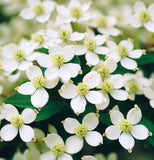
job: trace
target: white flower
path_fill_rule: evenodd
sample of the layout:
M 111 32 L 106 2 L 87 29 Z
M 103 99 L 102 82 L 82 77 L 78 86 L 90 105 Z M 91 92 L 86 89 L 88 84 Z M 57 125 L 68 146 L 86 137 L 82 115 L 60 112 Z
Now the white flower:
M 90 14 L 91 13 L 87 12 L 91 4 L 91 2 L 86 2 L 88 3 L 81 4 L 80 1 L 76 0 L 71 0 L 68 5 L 68 7 L 66 7 L 63 5 L 58 5 L 56 9 L 59 14 L 56 19 L 56 23 L 59 25 L 63 23 L 78 22 L 82 22 L 86 21 L 90 19 Z
M 86 142 L 91 146 L 97 146 L 102 144 L 103 143 L 103 139 L 102 135 L 99 132 L 95 131 L 91 131 L 94 130 L 96 128 L 99 122 L 98 116 L 100 115 L 93 113 L 87 113 L 89 114 L 85 115 L 82 121 L 82 124 L 79 123 L 78 120 L 77 120 L 73 118 L 67 118 L 63 121 L 62 122 L 64 127 L 67 132 L 71 134 L 75 134 L 67 139 L 66 144 L 69 143 L 68 147 L 67 149 L 66 147 L 66 153 L 68 148 L 68 151 L 69 149 L 69 153 L 73 153 L 74 148 L 78 147 L 78 151 L 82 150 L 84 139 L 85 137 Z
M 107 127 L 104 134 L 108 139 L 113 140 L 119 139 L 119 143 L 126 149 L 130 152 L 132 151 L 132 147 L 133 148 L 135 143 L 134 138 L 139 140 L 143 140 L 147 138 L 151 134 L 148 130 L 144 125 L 138 124 L 142 117 L 142 114 L 140 109 L 136 104 L 132 110 L 131 108 L 127 114 L 127 118 L 125 119 L 123 115 L 120 111 L 114 110 L 110 111 L 110 117 L 113 124 L 112 126 Z
M 27 2 L 29 6 L 29 8 L 26 8 L 21 11 L 20 14 L 21 17 L 28 20 L 30 19 L 34 19 L 32 18 L 36 17 L 36 20 L 41 23 L 43 23 L 49 20 L 51 13 L 54 9 L 55 7 L 55 3 L 51 1 L 47 0 L 46 0 L 42 2 L 40 1 L 42 0 L 27 0 Z
M 121 65 L 125 68 L 131 70 L 137 70 L 137 62 L 134 60 L 130 58 L 132 58 L 137 59 L 141 57 L 143 53 L 144 54 L 145 54 L 145 50 L 137 49 L 133 50 L 134 46 L 132 42 L 130 41 L 132 40 L 122 40 L 119 44 L 118 46 L 115 42 L 114 42 L 110 40 L 107 40 L 107 45 L 110 49 L 111 50 L 110 54 L 106 55 L 109 57 L 113 59 L 117 62 L 119 62 L 120 60 Z
M 4 118 L 5 119 L 11 123 L 12 124 L 8 124 L 3 127 L 2 128 L 0 132 L 0 136 L 2 140 L 6 141 L 10 141 L 14 139 L 17 135 L 19 130 L 20 137 L 24 142 L 28 142 L 32 140 L 34 137 L 34 132 L 32 128 L 29 126 L 25 124 L 27 124 L 31 123 L 35 120 L 36 116 L 36 115 L 35 111 L 29 108 L 24 109 L 21 115 L 18 111 L 13 105 L 9 104 L 5 104 L 2 109 L 1 112 L 1 113 Z
M 97 87 L 102 89 L 103 90 L 99 91 L 102 95 L 103 96 L 103 100 L 102 103 L 98 104 L 96 104 L 97 109 L 102 110 L 104 110 L 107 106 L 108 108 L 109 102 L 110 104 L 109 94 L 115 99 L 121 101 L 123 101 L 127 99 L 128 97 L 128 93 L 126 91 L 119 89 L 122 88 L 124 85 L 124 80 L 123 76 L 119 74 L 114 74 L 116 75 L 111 75 L 102 82 L 101 81 L 100 85 Z
M 84 81 L 77 84 L 79 85 L 75 85 L 71 83 L 69 83 L 63 84 L 60 90 L 59 89 L 59 93 L 63 98 L 68 99 L 72 99 L 70 103 L 71 106 L 75 114 L 77 114 L 81 113 L 85 111 L 86 103 L 87 103 L 86 100 L 87 98 L 87 101 L 93 104 L 97 104 L 101 103 L 103 98 L 101 94 L 99 91 L 91 90 L 93 91 L 89 90 L 92 89 L 96 87 L 100 83 L 101 79 L 100 75 L 95 71 L 92 71 L 90 72 L 84 76 L 83 80 Z
M 45 142 L 48 147 L 50 148 L 50 151 L 45 153 L 41 155 L 40 160 L 55 160 L 55 157 L 58 160 L 73 160 L 73 158 L 67 153 L 73 154 L 79 152 L 78 149 L 78 147 L 75 143 L 74 146 L 76 147 L 69 149 L 69 145 L 70 145 L 68 141 L 67 143 L 68 138 L 66 141 L 66 144 L 64 144 L 64 142 L 62 138 L 57 134 L 55 133 L 51 133 L 53 134 L 48 134 L 46 138 L 45 137 Z
M 134 15 L 130 16 L 129 21 L 130 25 L 131 25 L 136 28 L 138 28 L 142 26 L 144 26 L 148 31 L 153 32 L 154 32 L 154 3 L 152 3 L 147 9 L 144 3 L 140 1 L 137 1 L 134 5 Z
M 97 160 L 94 156 L 88 155 L 84 156 L 80 159 L 85 160 Z
M 49 88 L 53 88 L 57 85 L 57 81 L 54 79 L 58 79 L 57 78 L 56 76 L 51 78 L 48 75 L 45 70 L 45 77 L 44 77 L 42 72 L 40 68 L 36 66 L 31 66 L 26 72 L 27 76 L 30 80 L 30 83 L 29 81 L 22 84 L 18 87 L 17 86 L 17 91 L 21 94 L 27 95 L 31 95 L 31 102 L 33 106 L 39 109 L 41 109 L 41 107 L 45 106 L 48 101 L 49 97 L 48 92 L 42 87 Z
M 74 51 L 74 47 L 70 45 L 68 45 L 64 47 L 59 46 L 55 45 L 57 46 L 50 47 L 50 55 L 45 54 L 41 54 L 37 59 L 38 63 L 43 67 L 47 68 L 46 72 L 46 76 L 52 78 L 57 77 L 57 79 L 55 79 L 55 83 L 58 83 L 60 78 L 65 84 L 66 82 L 67 84 L 71 77 L 72 78 L 76 77 L 81 71 L 81 68 L 79 64 L 71 63 L 66 63 L 73 59 L 75 50 Z

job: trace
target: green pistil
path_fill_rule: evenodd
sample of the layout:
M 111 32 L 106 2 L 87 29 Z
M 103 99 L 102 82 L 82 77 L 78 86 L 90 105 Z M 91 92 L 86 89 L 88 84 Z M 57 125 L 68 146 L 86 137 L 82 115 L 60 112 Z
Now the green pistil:
M 52 56 L 52 64 L 56 66 L 60 66 L 64 64 L 66 61 L 66 60 L 63 54 L 54 54 L 56 55 Z
M 102 77 L 106 77 L 110 74 L 110 70 L 109 67 L 103 64 L 98 64 L 100 65 L 96 65 L 94 69 L 95 69 L 95 71 L 99 72 Z
M 34 87 L 36 88 L 40 88 L 44 86 L 46 82 L 46 77 L 45 79 L 42 75 L 38 75 L 38 76 L 33 78 L 31 81 Z
M 102 16 L 104 15 L 97 17 L 96 20 L 96 24 L 101 27 L 106 27 L 108 25 L 108 21 L 106 17 L 107 16 Z
M 128 48 L 122 45 L 118 45 L 116 49 L 116 53 L 122 57 L 126 56 L 130 53 L 129 52 Z
M 103 91 L 107 93 L 113 92 L 112 91 L 114 86 L 112 82 L 108 81 L 104 81 L 104 83 L 103 81 L 101 87 L 102 91 Z
M 65 145 L 63 144 L 57 144 L 53 146 L 50 151 L 54 154 L 52 155 L 59 156 L 60 156 L 64 153 L 65 149 Z
M 87 94 L 90 88 L 89 89 L 89 85 L 83 82 L 80 83 L 79 82 L 76 88 L 76 92 L 80 95 L 82 96 Z
M 80 18 L 82 16 L 83 12 L 81 7 L 74 7 L 70 9 L 70 15 L 75 18 Z
M 43 4 L 41 3 L 33 6 L 33 11 L 36 15 L 40 15 L 44 13 L 45 12 L 45 8 Z
M 11 121 L 10 121 L 13 126 L 17 127 L 21 127 L 23 125 L 24 121 L 23 117 L 21 116 L 23 115 L 15 114 L 17 115 L 13 115 L 11 118 Z
M 92 38 L 88 38 L 84 40 L 84 46 L 89 50 L 94 50 L 97 46 L 97 42 Z
M 125 119 L 121 120 L 121 122 L 119 124 L 120 131 L 124 132 L 128 132 L 132 131 L 132 123 L 128 120 Z
M 15 49 L 13 52 L 13 58 L 17 61 L 21 62 L 22 61 L 26 58 L 26 53 L 21 49 Z
M 146 22 L 150 20 L 151 19 L 151 15 L 149 11 L 147 10 L 143 10 L 145 11 L 141 11 L 139 14 L 139 18 L 141 22 Z
M 86 125 L 81 124 L 79 125 L 75 128 L 74 129 L 75 134 L 79 137 L 85 137 L 87 135 L 87 131 L 88 129 Z
M 140 88 L 136 81 L 132 80 L 131 80 L 127 82 L 126 86 L 129 90 L 131 92 L 136 93 Z
M 59 32 L 59 38 L 64 39 L 69 39 L 71 35 L 71 32 L 67 29 L 60 29 Z

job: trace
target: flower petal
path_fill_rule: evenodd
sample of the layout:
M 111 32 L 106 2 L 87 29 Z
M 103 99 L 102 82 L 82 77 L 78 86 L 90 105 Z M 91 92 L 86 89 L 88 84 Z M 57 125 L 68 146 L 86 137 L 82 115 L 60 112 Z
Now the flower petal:
M 49 97 L 48 93 L 44 88 L 41 88 L 37 89 L 35 93 L 31 96 L 31 102 L 33 106 L 37 108 L 45 106 L 48 101 Z
M 52 160 L 55 160 L 56 155 L 55 157 L 51 152 L 47 152 L 45 153 L 40 156 L 40 160 L 50 160 L 48 159 Z
M 58 160 L 73 160 L 73 158 L 68 154 L 64 153 L 62 156 L 58 157 Z
M 2 62 L 2 66 L 4 70 L 13 72 L 14 71 L 18 68 L 18 62 L 12 59 L 4 59 Z
M 69 40 L 74 41 L 79 41 L 83 39 L 85 35 L 84 33 L 74 32 L 71 34 L 71 38 L 70 36 Z
M 27 20 L 32 19 L 36 16 L 35 15 L 30 8 L 26 8 L 22 10 L 21 9 L 20 15 L 21 17 Z
M 64 129 L 69 133 L 72 134 L 74 133 L 74 128 L 78 126 L 80 123 L 78 122 L 79 121 L 74 118 L 66 118 L 63 122 Z
M 132 58 L 140 58 L 142 56 L 143 52 L 144 51 L 140 49 L 136 49 L 132 51 L 131 51 L 128 56 Z
M 85 46 L 81 45 L 76 45 L 74 46 L 75 50 L 75 55 L 81 55 L 85 54 L 87 50 Z
M 89 114 L 85 115 L 82 121 L 82 124 L 86 125 L 88 128 L 88 130 L 92 130 L 96 128 L 99 122 L 98 116 L 100 116 L 98 114 L 94 113 L 87 113 Z
M 152 108 L 154 108 L 154 100 L 150 100 L 149 102 Z
M 26 125 L 22 125 L 19 129 L 19 133 L 21 138 L 24 142 L 30 142 L 34 136 L 34 131 L 31 127 Z
M 13 43 L 8 43 L 10 44 L 5 45 L 2 50 L 3 54 L 4 52 L 3 56 L 9 59 L 12 59 L 12 55 L 14 50 L 18 48 L 18 46 L 17 45 Z
M 106 39 L 106 36 L 98 35 L 94 38 L 98 46 L 104 44 Z
M 98 54 L 106 55 L 111 51 L 106 47 L 104 47 L 100 46 L 102 47 L 97 47 L 94 51 Z
M 85 139 L 89 145 L 93 146 L 97 146 L 103 144 L 103 137 L 102 136 L 99 132 L 95 131 L 92 131 L 88 132 L 85 138 Z
M 124 86 L 124 77 L 123 76 L 119 74 L 114 74 L 116 75 L 111 76 L 109 81 L 111 81 L 112 82 L 115 89 L 118 89 Z
M 137 15 L 133 15 L 129 17 L 128 21 L 130 24 L 132 26 L 136 28 L 142 27 L 140 26 L 142 25 L 141 21 L 140 21 L 138 16 Z
M 5 141 L 10 141 L 14 139 L 17 135 L 18 131 L 18 128 L 12 125 L 12 124 L 8 124 L 6 125 L 1 129 L 0 134 L 1 139 L 3 139 Z
M 110 93 L 113 98 L 120 101 L 123 101 L 128 99 L 128 93 L 126 91 L 122 90 L 114 90 Z
M 117 66 L 117 64 L 115 60 L 111 58 L 107 58 L 107 59 L 104 64 L 108 66 L 111 74 L 113 72 L 116 70 Z
M 57 85 L 59 81 L 59 77 L 53 77 L 55 78 L 46 79 L 46 83 L 45 83 L 44 87 L 49 89 L 53 88 Z
M 37 58 L 37 62 L 38 62 L 40 66 L 47 68 L 51 66 L 52 62 L 51 64 L 52 61 L 51 56 L 46 54 L 39 54 L 39 56 Z
M 98 160 L 93 156 L 84 156 L 83 155 L 82 160 Z M 102 160 L 104 160 L 103 158 Z
M 145 23 L 144 24 L 145 28 L 149 31 L 154 33 L 154 22 L 153 21 L 149 21 Z
M 135 108 L 130 109 L 128 113 L 127 114 L 127 119 L 133 123 L 131 124 L 136 124 L 141 120 L 142 116 L 142 114 L 140 108 L 137 106 L 133 107 Z
M 103 102 L 103 97 L 101 93 L 97 91 L 89 91 L 85 96 L 88 101 L 89 102 L 93 104 L 99 104 Z
M 90 51 L 89 50 L 85 56 L 86 60 L 88 65 L 95 65 L 99 63 L 99 57 L 97 55 Z
M 52 66 L 48 68 L 44 71 L 46 72 L 44 73 L 46 78 L 49 79 L 53 79 L 59 77 L 59 70 L 57 66 Z
M 79 113 L 83 113 L 85 110 L 86 105 L 86 101 L 84 97 L 79 95 L 78 96 L 72 99 L 70 105 L 71 103 L 72 110 L 73 108 L 74 113 L 79 114 Z
M 121 65 L 125 68 L 131 70 L 133 70 L 137 68 L 137 64 L 136 61 L 126 57 L 124 58 L 122 58 L 121 61 Z
M 123 147 L 128 150 L 131 150 L 134 146 L 135 142 L 132 136 L 128 133 L 122 133 L 120 137 L 119 138 L 119 142 L 122 146 Z
M 31 82 L 26 82 L 22 84 L 21 84 L 17 90 L 20 94 L 29 95 L 33 94 L 34 93 L 36 89 L 32 84 Z
M 146 8 L 143 2 L 139 1 L 137 1 L 134 5 L 134 9 L 135 13 L 138 13 L 144 10 L 146 10 Z
M 143 125 L 135 125 L 137 126 L 133 126 L 132 129 L 131 133 L 134 137 L 135 138 L 139 140 L 143 140 L 147 138 L 148 138 L 149 135 L 148 134 L 149 132 L 147 128 Z
M 134 48 L 133 42 L 132 44 L 131 40 L 123 40 L 118 44 L 124 46 L 127 48 L 128 48 L 129 52 L 130 51 Z
M 105 93 L 101 91 L 102 97 L 103 95 L 102 103 L 98 104 L 96 104 L 96 108 L 99 110 L 103 110 L 107 108 L 109 104 L 110 100 L 108 94 Z
M 119 138 L 121 133 L 121 132 L 118 126 L 110 125 L 112 126 L 107 127 L 105 131 L 105 135 L 108 139 L 113 140 L 115 140 Z
M 41 23 L 44 23 L 48 21 L 50 17 L 50 13 L 43 13 L 45 14 L 38 15 L 36 16 L 36 20 Z
M 27 124 L 32 123 L 36 118 L 36 114 L 33 109 L 27 108 L 25 109 L 24 109 L 21 115 L 22 115 L 24 119 L 24 123 Z
M 119 126 L 117 125 L 121 122 L 120 121 L 124 119 L 124 118 L 123 114 L 119 111 L 115 110 L 111 110 L 110 115 L 111 121 L 115 126 Z
M 34 63 L 27 61 L 21 61 L 23 62 L 19 63 L 18 69 L 22 71 L 28 70 L 29 67 L 34 65 L 32 64 Z
M 78 152 L 82 149 L 83 145 L 83 138 L 78 137 L 75 135 L 73 136 L 72 136 L 68 138 L 67 137 L 65 148 L 66 146 L 66 150 L 65 151 L 71 154 L 74 154 Z

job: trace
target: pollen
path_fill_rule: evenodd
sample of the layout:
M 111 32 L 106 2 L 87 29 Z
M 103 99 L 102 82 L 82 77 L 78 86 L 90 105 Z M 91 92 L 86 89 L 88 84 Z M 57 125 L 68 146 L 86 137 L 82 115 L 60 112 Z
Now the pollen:
M 137 93 L 135 92 L 139 91 L 140 88 L 137 82 L 133 80 L 131 80 L 127 82 L 126 86 L 130 92 Z
M 122 45 L 118 45 L 116 49 L 116 53 L 122 57 L 126 56 L 130 53 L 129 52 L 128 48 Z
M 53 154 L 53 155 L 58 156 L 60 156 L 64 153 L 65 149 L 65 145 L 63 144 L 57 144 L 53 146 L 50 150 Z
M 98 64 L 100 65 L 96 65 L 94 69 L 95 69 L 95 71 L 99 72 L 102 77 L 107 77 L 108 75 L 109 77 L 110 71 L 109 67 L 103 64 Z
M 132 131 L 132 125 L 131 121 L 124 119 L 120 121 L 119 125 L 120 131 L 124 132 L 128 132 Z
M 34 77 L 31 81 L 34 87 L 36 88 L 40 88 L 44 86 L 46 82 L 46 78 L 41 75 L 37 75 L 39 76 Z
M 79 82 L 76 88 L 76 92 L 80 95 L 82 96 L 87 94 L 90 88 L 89 89 L 89 85 L 83 82 L 80 83 Z
M 84 40 L 84 46 L 89 50 L 94 50 L 97 46 L 97 42 L 92 38 L 88 38 Z
M 52 56 L 52 64 L 56 66 L 60 66 L 64 64 L 66 61 L 66 60 L 63 54 L 54 54 L 56 55 Z
M 85 137 L 87 135 L 87 131 L 88 129 L 86 125 L 80 124 L 75 128 L 74 127 L 74 131 L 77 136 L 83 138 L 81 137 Z
M 70 10 L 70 15 L 75 18 L 80 18 L 82 16 L 83 12 L 81 7 L 72 7 Z
M 39 4 L 37 4 L 33 6 L 33 12 L 37 15 L 43 14 L 45 12 L 45 8 L 43 4 L 41 3 Z
M 96 18 L 96 24 L 100 27 L 107 27 L 108 23 L 107 17 L 103 15 L 102 15 Z
M 71 35 L 71 32 L 67 29 L 60 29 L 59 32 L 59 38 L 64 39 L 69 39 Z
M 24 117 L 23 119 L 22 115 L 16 114 L 11 117 L 11 121 L 10 121 L 13 126 L 17 127 L 21 127 L 22 126 L 24 122 Z
M 109 81 L 104 81 L 103 83 L 102 81 L 101 87 L 102 91 L 106 92 L 107 93 L 113 92 L 112 91 L 114 87 L 113 83 Z
M 15 49 L 13 52 L 13 58 L 17 61 L 21 62 L 22 61 L 26 58 L 26 53 L 21 49 Z
M 151 19 L 151 15 L 149 11 L 147 10 L 143 10 L 145 11 L 141 11 L 139 14 L 139 18 L 141 22 L 146 22 L 150 20 Z

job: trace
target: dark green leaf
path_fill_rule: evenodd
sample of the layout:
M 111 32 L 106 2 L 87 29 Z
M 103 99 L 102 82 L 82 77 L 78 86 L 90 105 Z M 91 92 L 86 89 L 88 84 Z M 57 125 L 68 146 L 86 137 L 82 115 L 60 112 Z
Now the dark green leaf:
M 152 54 L 142 55 L 142 57 L 137 60 L 136 60 L 138 64 L 138 66 L 146 65 L 147 64 L 154 63 L 154 53 L 150 53 Z
M 110 115 L 107 113 L 103 114 L 100 114 L 100 117 L 99 118 L 101 123 L 107 126 L 112 125 L 110 118 Z

